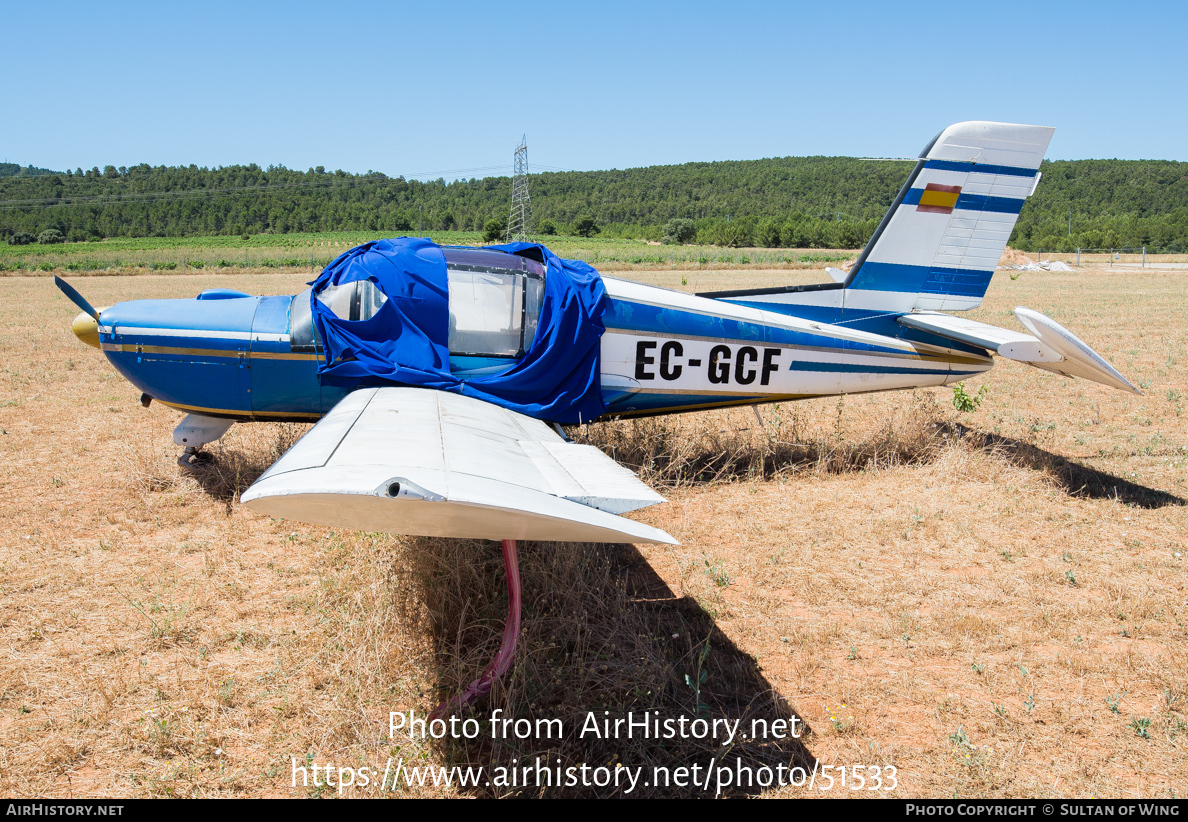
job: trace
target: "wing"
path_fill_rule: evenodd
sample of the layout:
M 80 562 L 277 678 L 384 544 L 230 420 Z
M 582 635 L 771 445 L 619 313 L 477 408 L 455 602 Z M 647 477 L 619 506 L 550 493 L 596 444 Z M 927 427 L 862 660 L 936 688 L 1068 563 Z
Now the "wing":
M 1094 350 L 1065 328 L 1043 314 L 1018 306 L 1015 310 L 1016 317 L 1032 334 L 1004 329 L 967 319 L 937 312 L 915 312 L 897 317 L 899 324 L 993 351 L 1001 356 L 1069 377 L 1079 377 L 1138 394 L 1139 390 Z
M 347 396 L 242 495 L 242 501 L 258 513 L 347 528 L 402 534 L 464 538 L 676 543 L 666 532 L 616 515 L 665 500 L 596 448 L 567 442 L 546 423 L 480 400 L 430 389 L 390 387 L 358 390 Z

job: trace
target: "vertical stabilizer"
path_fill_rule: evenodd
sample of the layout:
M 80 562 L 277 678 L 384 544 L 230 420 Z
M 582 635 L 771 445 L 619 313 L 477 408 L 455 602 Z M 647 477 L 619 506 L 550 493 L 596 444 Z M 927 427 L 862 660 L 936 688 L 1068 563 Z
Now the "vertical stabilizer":
M 914 170 L 854 267 L 846 287 L 846 308 L 904 311 L 915 309 L 955 311 L 972 309 L 980 305 L 1025 200 L 1039 183 L 1039 168 L 1055 129 L 1049 127 L 974 121 L 950 125 L 925 148 Z

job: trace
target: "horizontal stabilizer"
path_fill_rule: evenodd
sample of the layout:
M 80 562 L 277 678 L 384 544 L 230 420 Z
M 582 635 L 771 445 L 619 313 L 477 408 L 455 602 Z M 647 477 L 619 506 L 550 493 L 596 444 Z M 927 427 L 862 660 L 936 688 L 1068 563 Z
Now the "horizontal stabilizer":
M 1030 363 L 1037 367 L 1067 376 L 1087 379 L 1140 395 L 1141 391 L 1091 348 L 1068 330 L 1043 314 L 1023 307 L 1016 307 L 1015 314 L 1020 322 L 1046 345 L 1062 355 L 1063 359 L 1057 363 L 1039 362 Z
M 1002 328 L 937 312 L 916 312 L 898 317 L 897 322 L 903 326 L 931 333 L 952 340 L 984 348 L 1001 356 L 1069 377 L 1079 377 L 1138 394 L 1139 390 L 1090 347 L 1066 329 L 1044 315 L 1019 306 L 1015 311 L 1016 317 L 1032 334 Z
M 948 339 L 984 348 L 1006 358 L 1028 363 L 1041 362 L 1055 362 L 1061 360 L 1061 355 L 1044 345 L 1034 336 L 1021 332 L 1004 329 L 967 319 L 937 312 L 918 312 L 899 316 L 898 324 L 932 333 Z
M 415 535 L 465 538 L 555 540 L 590 542 L 647 542 L 677 544 L 666 532 L 616 515 L 665 500 L 595 447 L 567 442 L 545 423 L 477 399 L 428 389 L 392 387 L 357 390 L 344 399 L 241 496 L 243 502 L 260 513 L 346 528 Z

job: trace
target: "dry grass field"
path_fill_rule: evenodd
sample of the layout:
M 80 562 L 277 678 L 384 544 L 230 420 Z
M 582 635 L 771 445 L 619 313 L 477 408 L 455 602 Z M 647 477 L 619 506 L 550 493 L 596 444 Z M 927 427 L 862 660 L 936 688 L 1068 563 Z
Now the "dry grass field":
M 1072 273 L 998 272 L 975 318 L 1015 328 L 1011 308 L 1026 304 L 1070 327 L 1145 390 L 1141 398 L 1004 361 L 968 389 L 988 389 L 978 411 L 958 413 L 949 388 L 819 400 L 762 409 L 762 426 L 750 409 L 596 425 L 573 432 L 633 465 L 670 500 L 633 516 L 673 533 L 680 547 L 521 543 L 525 623 L 514 670 L 476 713 L 564 720 L 565 740 L 412 741 L 388 736 L 389 711 L 425 712 L 480 673 L 499 641 L 506 604 L 498 544 L 337 531 L 255 515 L 236 496 L 305 429 L 281 424 L 237 425 L 212 451 L 217 461 L 194 478 L 179 472 L 170 433 L 181 415 L 157 404 L 141 409 L 137 391 L 69 333 L 74 310 L 45 276 L 0 278 L 0 490 L 0 792 L 7 796 L 335 796 L 338 788 L 291 786 L 293 762 L 382 769 L 389 756 L 417 765 L 506 764 L 539 756 L 571 765 L 707 765 L 714 756 L 755 764 L 895 765 L 902 797 L 1183 797 L 1188 787 L 1187 397 L 1188 331 L 1185 272 L 1083 270 Z M 578 739 L 576 731 L 588 710 L 771 720 L 796 714 L 806 731 L 799 741 L 736 744 Z M 189 296 L 214 285 L 261 293 L 292 293 L 307 275 L 259 270 L 226 275 L 89 277 L 78 286 L 96 306 L 133 298 Z M 822 272 L 634 271 L 625 276 L 685 290 L 749 287 Z M 433 787 L 384 791 L 393 796 L 612 794 L 611 790 Z M 766 796 L 850 796 L 849 786 L 823 793 L 818 785 L 730 792 Z M 378 776 L 342 796 L 379 796 Z M 635 794 L 700 792 L 640 787 Z

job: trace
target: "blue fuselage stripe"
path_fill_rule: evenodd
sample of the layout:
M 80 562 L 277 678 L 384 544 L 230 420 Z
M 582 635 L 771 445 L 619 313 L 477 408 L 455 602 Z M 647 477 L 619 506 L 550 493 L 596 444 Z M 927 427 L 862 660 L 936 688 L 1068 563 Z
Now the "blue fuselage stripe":
M 833 349 L 838 353 L 863 351 L 898 354 L 910 358 L 911 353 L 898 348 L 835 338 L 826 334 L 816 334 L 684 311 L 677 309 L 612 299 L 611 309 L 604 317 L 604 324 L 608 330 L 632 331 L 645 334 L 711 338 L 743 342 L 759 342 L 818 349 Z

